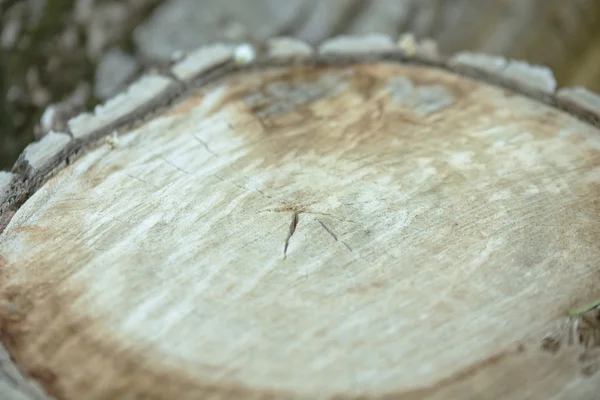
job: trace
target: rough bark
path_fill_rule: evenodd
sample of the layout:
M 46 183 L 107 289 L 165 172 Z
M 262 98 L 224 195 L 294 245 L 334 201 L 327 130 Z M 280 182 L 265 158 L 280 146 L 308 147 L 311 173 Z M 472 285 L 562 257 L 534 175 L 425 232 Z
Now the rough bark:
M 308 45 L 289 39 L 274 40 L 257 50 L 220 44 L 197 50 L 168 71 L 145 77 L 102 107 L 69 121 L 69 132 L 53 133 L 27 148 L 10 174 L 0 176 L 2 231 L 0 238 L 0 326 L 4 345 L 24 375 L 19 375 L 8 356 L 0 357 L 0 381 L 11 399 L 40 399 L 37 383 L 58 399 L 333 398 L 467 399 L 526 398 L 593 399 L 600 383 L 599 320 L 596 308 L 568 319 L 565 312 L 598 297 L 600 124 L 599 97 L 581 88 L 556 90 L 549 69 L 480 54 L 460 54 L 446 59 L 409 46 L 400 51 L 389 38 L 372 36 L 332 38 L 311 55 Z

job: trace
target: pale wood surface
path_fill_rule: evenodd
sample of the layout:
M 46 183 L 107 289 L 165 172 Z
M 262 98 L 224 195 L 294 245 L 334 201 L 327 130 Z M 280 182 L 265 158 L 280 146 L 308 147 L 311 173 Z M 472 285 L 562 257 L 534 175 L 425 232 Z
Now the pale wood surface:
M 230 62 L 220 63 L 223 73 L 211 68 L 184 92 L 172 74 L 158 90 L 138 84 L 110 105 L 85 118 L 99 121 L 91 131 L 82 123 L 70 123 L 75 139 L 56 147 L 58 134 L 26 150 L 12 175 L 1 181 L 11 187 L 1 209 L 3 219 L 15 213 L 0 237 L 0 323 L 3 341 L 21 369 L 59 399 L 169 398 L 340 398 L 465 399 L 525 398 L 594 399 L 600 384 L 600 358 L 591 319 L 564 319 L 567 310 L 598 297 L 600 140 L 593 94 L 553 97 L 551 85 L 529 85 L 532 74 L 544 77 L 545 70 L 527 66 L 521 79 L 440 60 L 380 56 L 391 61 L 350 63 L 348 42 L 327 55 L 334 66 L 313 66 L 314 61 L 282 63 L 277 67 L 234 68 Z M 0 383 L 14 390 L 11 398 L 40 398 L 3 356 Z M 494 86 L 454 73 L 452 69 L 504 86 Z M 94 144 L 94 140 L 118 130 L 119 138 Z M 114 104 L 128 106 L 131 118 Z M 556 353 L 547 343 L 560 343 Z

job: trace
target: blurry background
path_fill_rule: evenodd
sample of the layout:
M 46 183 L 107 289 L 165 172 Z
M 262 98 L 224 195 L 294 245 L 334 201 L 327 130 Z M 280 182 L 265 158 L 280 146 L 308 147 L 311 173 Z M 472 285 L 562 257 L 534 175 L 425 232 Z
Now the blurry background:
M 600 0 L 267 0 L 0 0 L 0 169 L 9 169 L 22 149 L 41 133 L 40 118 L 50 105 L 53 112 L 44 114 L 46 123 L 64 118 L 90 108 L 121 90 L 143 70 L 153 65 L 167 63 L 175 50 L 190 50 L 202 44 L 217 41 L 261 40 L 276 35 L 295 36 L 315 44 L 330 36 L 345 33 L 379 32 L 394 35 L 410 31 L 418 38 L 435 38 L 441 53 L 450 53 L 461 50 L 477 50 L 546 65 L 552 68 L 560 86 L 581 85 L 600 92 Z

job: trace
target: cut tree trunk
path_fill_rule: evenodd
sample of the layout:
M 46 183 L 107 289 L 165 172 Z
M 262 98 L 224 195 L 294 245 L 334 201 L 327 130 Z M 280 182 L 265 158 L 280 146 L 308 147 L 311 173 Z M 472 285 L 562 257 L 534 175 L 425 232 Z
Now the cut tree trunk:
M 423 399 L 596 399 L 600 385 L 600 319 L 594 306 L 567 317 L 568 310 L 590 303 L 600 295 L 600 98 L 581 88 L 556 90 L 549 69 L 467 52 L 444 59 L 406 41 L 401 49 L 384 36 L 331 38 L 316 50 L 292 39 L 277 39 L 258 49 L 218 44 L 191 53 L 167 72 L 147 75 L 100 108 L 69 121 L 69 132 L 52 132 L 26 149 L 11 173 L 0 176 L 0 328 L 6 352 L 0 360 L 0 389 L 13 399 L 250 399 L 254 398 Z

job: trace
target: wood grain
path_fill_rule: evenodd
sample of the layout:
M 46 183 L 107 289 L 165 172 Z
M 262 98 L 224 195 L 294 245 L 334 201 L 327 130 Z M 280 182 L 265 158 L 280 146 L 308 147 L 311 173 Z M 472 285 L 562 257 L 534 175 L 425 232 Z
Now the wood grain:
M 528 85 L 532 75 L 544 76 L 545 70 L 527 66 L 522 79 L 471 64 L 393 52 L 359 54 L 346 42 L 326 54 L 272 61 L 263 58 L 244 66 L 229 63 L 206 71 L 177 92 L 130 90 L 117 104 L 143 104 L 143 110 L 123 112 L 116 107 L 101 108 L 87 119 L 103 117 L 103 126 L 64 145 L 53 157 L 39 156 L 40 143 L 22 157 L 30 168 L 16 168 L 1 212 L 11 220 L 0 236 L 0 324 L 2 339 L 21 370 L 58 399 L 334 398 L 457 399 L 594 398 L 600 379 L 600 361 L 594 318 L 564 318 L 567 310 L 598 297 L 600 141 L 594 98 L 589 93 L 554 96 L 551 85 Z M 13 375 L 0 381 L 28 400 L 27 380 Z M 49 164 L 55 168 L 38 179 L 35 166 Z M 96 141 L 116 130 L 120 135 L 110 143 Z M 354 38 L 357 50 L 367 39 Z

